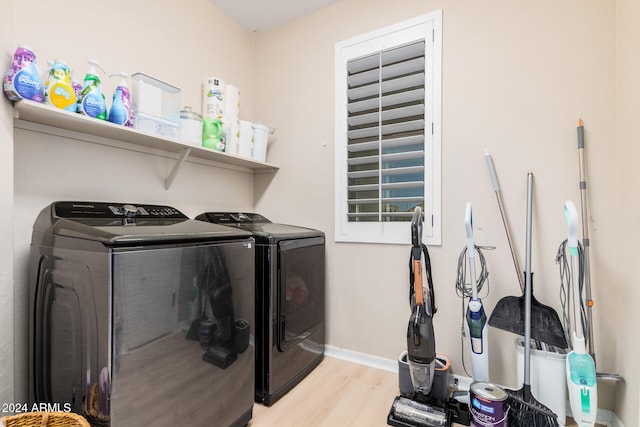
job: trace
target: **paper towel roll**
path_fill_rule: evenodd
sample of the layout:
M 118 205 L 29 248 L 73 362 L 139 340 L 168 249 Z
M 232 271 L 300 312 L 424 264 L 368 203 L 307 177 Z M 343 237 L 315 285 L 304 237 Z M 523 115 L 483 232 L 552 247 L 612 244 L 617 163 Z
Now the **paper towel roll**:
M 224 81 L 216 77 L 210 77 L 205 81 L 203 89 L 203 117 L 208 118 L 219 118 L 224 114 L 226 85 Z
M 240 99 L 240 92 L 238 88 L 233 85 L 229 84 L 226 86 L 225 97 L 225 106 L 224 115 L 231 119 L 238 119 L 239 115 Z
M 253 124 L 253 149 L 252 158 L 255 160 L 264 162 L 266 159 L 267 146 L 268 144 L 269 128 L 267 126 L 260 124 Z
M 251 157 L 252 155 L 253 124 L 251 122 L 244 120 L 239 120 L 239 138 L 238 155 L 245 157 Z
M 223 118 L 223 129 L 225 133 L 226 137 L 226 153 L 231 154 L 237 155 L 239 148 L 239 123 L 238 119 L 233 119 Z

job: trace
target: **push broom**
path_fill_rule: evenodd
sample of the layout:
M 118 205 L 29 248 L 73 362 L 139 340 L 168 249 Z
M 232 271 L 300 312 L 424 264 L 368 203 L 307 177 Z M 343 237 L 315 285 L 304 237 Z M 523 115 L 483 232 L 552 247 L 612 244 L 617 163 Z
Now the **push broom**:
M 524 351 L 524 378 L 522 388 L 515 391 L 506 389 L 508 396 L 507 403 L 509 408 L 508 415 L 508 426 L 513 427 L 536 427 L 559 426 L 556 414 L 535 399 L 531 392 L 530 373 L 530 357 L 531 349 L 529 344 L 531 340 L 531 310 L 532 288 L 531 257 L 532 211 L 532 187 L 533 175 L 528 173 L 526 245 L 525 286 Z

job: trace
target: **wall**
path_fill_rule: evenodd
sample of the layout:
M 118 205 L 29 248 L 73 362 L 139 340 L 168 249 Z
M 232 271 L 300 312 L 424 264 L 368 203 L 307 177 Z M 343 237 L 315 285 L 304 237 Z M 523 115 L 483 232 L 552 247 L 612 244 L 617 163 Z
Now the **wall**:
M 454 289 L 458 254 L 466 244 L 463 223 L 465 202 L 473 202 L 476 244 L 496 246 L 496 251 L 485 251 L 491 283 L 481 294 L 489 313 L 502 296 L 521 294 L 483 156 L 486 147 L 493 155 L 520 260 L 524 268 L 526 185 L 527 171 L 535 174 L 532 268 L 536 298 L 560 312 L 558 268 L 554 260 L 559 243 L 567 237 L 562 208 L 568 198 L 580 204 L 576 127 L 579 116 L 584 119 L 589 150 L 587 162 L 590 184 L 590 228 L 593 264 L 595 340 L 600 370 L 625 373 L 634 362 L 606 351 L 625 338 L 608 333 L 622 326 L 610 314 L 616 310 L 607 300 L 611 288 L 626 291 L 632 286 L 631 281 L 610 281 L 616 245 L 615 205 L 615 110 L 615 3 L 595 0 L 556 2 L 550 0 L 525 2 L 491 1 L 403 1 L 390 7 L 382 0 L 347 0 L 256 37 L 256 115 L 280 128 L 267 160 L 283 166 L 278 174 L 255 184 L 265 192 L 256 201 L 256 209 L 274 219 L 318 228 L 327 232 L 328 311 L 328 344 L 393 360 L 406 345 L 409 246 L 334 243 L 334 182 L 333 124 L 334 105 L 334 43 L 438 9 L 443 9 L 443 41 L 442 246 L 430 248 L 439 311 L 434 318 L 438 352 L 450 356 L 455 374 L 464 374 L 460 332 L 462 321 L 461 302 Z M 489 333 L 492 380 L 518 389 L 513 335 L 490 327 Z M 601 408 L 614 407 L 615 387 L 601 382 Z M 464 348 L 464 363 L 470 368 L 469 350 Z
M 3 249 L 13 247 L 13 257 L 1 257 L 0 295 L 3 301 L 9 301 L 15 292 L 15 401 L 25 402 L 26 386 L 28 258 L 32 224 L 40 210 L 53 201 L 65 199 L 167 204 L 175 206 L 191 217 L 209 209 L 250 210 L 253 206 L 253 178 L 251 173 L 206 162 L 187 162 L 168 191 L 162 184 L 176 161 L 162 152 L 150 155 L 16 128 L 13 142 L 12 113 L 9 102 L 2 100 L 1 113 L 2 162 L 8 162 L 12 168 L 2 168 L 2 196 L 9 201 L 5 206 L 12 206 L 11 197 L 15 198 L 14 210 L 2 213 L 1 227 L 9 229 L 1 234 Z M 2 38 L 4 57 L 9 59 L 18 43 L 28 43 L 36 53 L 40 67 L 44 70 L 48 59 L 64 59 L 75 71 L 75 77 L 81 80 L 87 69 L 86 59 L 95 58 L 109 73 L 142 71 L 182 88 L 182 102 L 200 113 L 202 83 L 208 76 L 217 75 L 242 89 L 242 117 L 252 119 L 253 107 L 253 43 L 250 35 L 204 0 L 192 0 L 166 5 L 149 0 L 130 2 L 118 0 L 100 9 L 100 13 L 88 13 L 86 2 L 72 0 L 56 5 L 75 17 L 91 16 L 85 27 L 77 23 L 66 26 L 51 23 L 51 9 L 48 2 L 40 0 L 33 3 L 12 2 L 15 28 Z M 3 402 L 14 402 L 14 396 L 4 389 L 13 391 L 12 356 L 4 347 L 13 335 L 11 323 L 4 318 L 10 316 L 12 304 L 4 302 L 0 311 L 2 318 L 0 363 L 0 397 Z M 109 99 L 117 81 L 106 77 L 102 79 L 104 93 Z M 4 276 L 11 277 L 12 263 L 15 286 L 5 282 Z M 0 68 L 8 70 L 9 62 L 5 59 Z M 13 216 L 15 226 L 9 227 Z
M 638 357 L 638 343 L 629 337 L 637 337 L 638 333 L 635 323 L 630 321 L 630 313 L 634 312 L 632 304 L 640 299 L 640 290 L 636 270 L 632 266 L 637 265 L 636 254 L 633 246 L 640 234 L 634 225 L 637 221 L 640 208 L 640 200 L 637 196 L 637 172 L 640 168 L 640 147 L 637 136 L 637 119 L 640 114 L 640 86 L 638 79 L 640 72 L 640 30 L 637 25 L 640 15 L 640 5 L 635 0 L 621 0 L 616 3 L 616 47 L 617 53 L 616 72 L 616 138 L 618 150 L 616 158 L 616 204 L 615 215 L 616 233 L 620 237 L 614 250 L 615 260 L 612 271 L 615 281 L 611 281 L 611 297 L 609 305 L 612 321 L 618 338 L 610 348 L 610 352 L 614 354 L 615 366 L 620 372 L 624 370 L 625 382 L 617 388 L 616 401 L 616 413 L 624 420 L 629 420 L 624 425 L 634 425 L 632 420 L 640 420 L 640 370 L 637 363 Z M 612 285 L 625 284 L 627 286 L 616 286 L 615 291 Z
M 0 379 L 0 402 L 14 402 L 14 391 L 13 368 L 14 364 L 13 349 L 14 338 L 13 329 L 14 322 L 13 317 L 13 290 L 14 286 L 13 277 L 13 210 L 6 207 L 13 206 L 13 132 L 12 109 L 10 103 L 2 101 L 0 105 L 0 206 L 4 207 L 0 212 L 0 326 Z M 0 55 L 5 58 L 16 50 L 12 40 L 13 21 L 5 19 L 0 29 Z M 11 15 L 13 8 L 13 0 L 3 3 L 3 12 Z
M 532 170 L 536 177 L 533 266 L 537 298 L 559 310 L 555 252 L 565 233 L 561 207 L 566 198 L 579 202 L 575 127 L 578 115 L 585 120 L 587 144 L 596 332 L 599 371 L 624 374 L 627 383 L 614 386 L 600 382 L 602 407 L 613 408 L 627 426 L 638 420 L 638 343 L 625 338 L 637 335 L 627 317 L 639 295 L 632 269 L 634 254 L 625 224 L 633 224 L 637 210 L 633 181 L 628 179 L 638 167 L 633 121 L 638 112 L 637 6 L 633 0 L 606 2 L 597 0 L 556 2 L 549 0 L 527 2 L 404 0 L 391 8 L 381 0 L 347 0 L 305 18 L 252 38 L 203 0 L 186 0 L 178 6 L 160 6 L 149 0 L 134 2 L 115 1 L 100 9 L 100 18 L 89 27 L 101 36 L 80 38 L 77 25 L 52 29 L 47 2 L 40 0 L 27 6 L 12 0 L 2 6 L 9 19 L 0 29 L 0 49 L 6 62 L 20 41 L 32 45 L 43 68 L 47 59 L 62 58 L 71 64 L 80 79 L 85 72 L 85 59 L 95 58 L 110 71 L 145 71 L 182 87 L 184 104 L 200 108 L 200 82 L 207 76 L 218 75 L 242 88 L 242 116 L 278 126 L 267 160 L 282 167 L 276 175 L 257 176 L 254 183 L 250 175 L 188 163 L 168 192 L 161 185 L 174 161 L 17 130 L 14 146 L 11 104 L 0 101 L 0 201 L 16 209 L 0 212 L 0 401 L 22 401 L 25 367 L 19 360 L 24 357 L 26 262 L 31 223 L 41 208 L 54 199 L 77 197 L 175 204 L 191 216 L 214 205 L 226 209 L 254 209 L 273 219 L 318 228 L 327 232 L 328 333 L 329 345 L 392 359 L 403 349 L 408 310 L 406 304 L 408 247 L 401 246 L 338 244 L 333 243 L 333 55 L 335 42 L 437 9 L 443 9 L 443 245 L 431 248 L 439 310 L 435 320 L 438 352 L 450 356 L 456 373 L 463 373 L 460 347 L 461 305 L 453 289 L 457 256 L 464 245 L 463 214 L 465 202 L 473 201 L 477 243 L 497 246 L 495 251 L 485 251 L 490 272 L 490 291 L 484 302 L 490 311 L 502 296 L 520 294 L 483 158 L 485 146 L 493 153 L 520 258 L 524 260 L 525 174 Z M 517 388 L 512 335 L 490 328 L 492 379 Z M 16 396 L 13 392 L 13 275 L 16 299 Z M 60 4 L 79 17 L 89 6 L 78 0 Z M 110 94 L 116 81 L 104 81 L 105 93 Z

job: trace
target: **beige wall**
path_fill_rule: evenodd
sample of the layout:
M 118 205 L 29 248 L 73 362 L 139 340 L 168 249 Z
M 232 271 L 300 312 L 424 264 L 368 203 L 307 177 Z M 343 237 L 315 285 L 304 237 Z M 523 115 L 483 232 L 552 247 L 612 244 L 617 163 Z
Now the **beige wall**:
M 392 6 L 380 0 L 346 0 L 305 18 L 252 37 L 203 0 L 188 0 L 172 7 L 149 0 L 130 2 L 118 0 L 102 8 L 93 29 L 99 36 L 80 37 L 79 26 L 52 29 L 47 1 L 25 4 L 12 0 L 2 10 L 14 18 L 0 29 L 0 48 L 6 61 L 20 41 L 32 45 L 43 68 L 47 59 L 64 58 L 82 79 L 86 59 L 95 58 L 110 71 L 145 71 L 183 88 L 183 103 L 199 111 L 202 79 L 215 74 L 242 88 L 242 117 L 275 125 L 278 130 L 271 143 L 267 160 L 281 167 L 279 173 L 252 178 L 249 174 L 188 163 L 168 192 L 160 184 L 173 164 L 172 160 L 16 130 L 15 146 L 9 103 L 0 106 L 0 201 L 16 209 L 1 213 L 0 317 L 0 401 L 24 400 L 25 308 L 28 245 L 31 225 L 39 209 L 54 199 L 72 197 L 174 204 L 192 216 L 208 208 L 254 209 L 275 220 L 318 228 L 327 232 L 327 290 L 328 345 L 392 359 L 405 347 L 408 248 L 398 245 L 334 244 L 333 59 L 335 42 L 437 9 L 443 9 L 443 245 L 430 248 L 439 309 L 435 321 L 438 352 L 450 356 L 455 373 L 463 374 L 460 344 L 461 310 L 454 286 L 457 255 L 464 245 L 463 214 L 465 202 L 473 202 L 476 243 L 496 246 L 496 251 L 485 251 L 490 272 L 490 293 L 484 300 L 489 311 L 502 296 L 520 294 L 483 158 L 485 146 L 493 153 L 520 258 L 524 260 L 525 175 L 532 170 L 536 177 L 533 266 L 536 297 L 560 311 L 555 251 L 565 234 L 562 203 L 569 198 L 579 202 L 575 123 L 580 115 L 585 121 L 587 142 L 596 339 L 599 371 L 622 373 L 628 382 L 617 386 L 600 383 L 602 408 L 613 408 L 627 426 L 638 419 L 638 374 L 634 325 L 627 320 L 639 295 L 632 271 L 633 253 L 625 225 L 635 219 L 633 172 L 638 169 L 633 123 L 638 111 L 637 7 L 632 0 L 541 1 L 401 0 Z M 490 328 L 492 380 L 518 388 L 512 335 Z M 14 292 L 16 300 L 16 392 L 13 396 L 12 312 Z M 83 1 L 75 0 L 62 4 L 76 17 L 89 8 Z M 104 80 L 105 93 L 110 96 L 116 81 Z
M 7 199 L 15 198 L 14 210 L 1 213 L 14 218 L 13 241 L 10 233 L 2 233 L 3 248 L 14 246 L 13 259 L 0 257 L 15 266 L 13 287 L 2 282 L 1 295 L 4 301 L 11 301 L 12 291 L 15 295 L 15 400 L 21 402 L 26 400 L 27 341 L 28 258 L 32 224 L 40 210 L 54 200 L 99 200 L 173 205 L 192 217 L 206 210 L 250 210 L 253 206 L 253 178 L 251 173 L 187 161 L 168 191 L 162 184 L 176 161 L 163 155 L 150 155 L 16 128 L 14 144 L 10 104 L 3 99 L 1 117 L 6 126 L 6 144 L 1 144 L 2 161 L 12 162 L 15 170 L 2 168 L 2 174 L 9 174 L 2 187 Z M 87 11 L 87 3 L 79 0 L 67 1 L 56 6 L 67 9 L 70 17 L 90 16 L 95 21 L 67 26 L 52 24 L 50 4 L 44 0 L 35 3 L 12 2 L 14 30 L 2 38 L 4 58 L 1 69 L 8 69 L 10 56 L 19 42 L 29 44 L 36 53 L 40 67 L 44 70 L 48 59 L 64 59 L 75 71 L 75 77 L 81 81 L 88 68 L 86 59 L 95 58 L 109 73 L 142 71 L 182 88 L 182 104 L 192 106 L 195 111 L 201 112 L 202 82 L 209 76 L 218 76 L 239 87 L 242 92 L 242 118 L 253 119 L 253 42 L 251 36 L 204 0 L 192 0 L 162 4 L 149 0 L 132 2 L 114 1 L 94 14 Z M 5 384 L 13 393 L 11 351 L 0 351 L 0 377 L 0 391 L 4 392 Z M 10 322 L 4 322 L 4 316 L 10 316 L 12 304 L 5 304 L 0 311 L 3 320 L 1 333 L 12 337 Z M 108 101 L 118 81 L 104 77 L 103 89 Z M 11 339 L 2 339 L 2 349 L 11 348 Z M 0 395 L 4 402 L 14 402 L 13 395 Z M 2 268 L 2 277 L 12 272 L 10 268 Z M 12 223 L 2 220 L 3 229 Z
M 483 299 L 489 312 L 501 297 L 520 293 L 494 195 L 484 161 L 484 148 L 488 148 L 494 157 L 521 262 L 524 267 L 526 173 L 535 173 L 533 249 L 534 293 L 539 300 L 561 312 L 556 251 L 567 232 L 561 207 L 567 198 L 580 203 L 576 128 L 578 117 L 583 117 L 586 130 L 594 293 L 595 338 L 599 372 L 631 373 L 634 358 L 617 356 L 608 349 L 636 346 L 617 333 L 623 318 L 613 320 L 620 304 L 629 305 L 625 300 L 611 299 L 611 289 L 630 290 L 631 280 L 612 281 L 616 245 L 615 206 L 616 135 L 616 22 L 615 3 L 596 0 L 558 2 L 549 0 L 532 2 L 486 1 L 400 1 L 391 6 L 382 0 L 346 0 L 305 18 L 256 36 L 256 115 L 281 128 L 269 152 L 269 160 L 282 166 L 278 174 L 263 182 L 257 179 L 255 187 L 267 189 L 256 200 L 256 209 L 273 218 L 320 228 L 328 234 L 327 278 L 328 344 L 393 360 L 405 346 L 409 247 L 334 243 L 334 213 L 334 43 L 438 9 L 443 9 L 443 39 L 442 246 L 430 248 L 439 310 L 435 318 L 437 352 L 450 356 L 455 374 L 464 374 L 460 341 L 461 305 L 454 288 L 458 255 L 465 243 L 463 220 L 465 202 L 473 202 L 476 244 L 497 246 L 495 251 L 485 251 L 490 275 L 490 293 Z M 490 328 L 491 380 L 518 388 L 512 334 Z M 634 392 L 615 395 L 616 385 L 600 382 L 600 407 L 611 408 L 628 397 L 637 401 L 637 379 L 626 386 Z M 464 362 L 470 367 L 469 350 L 465 349 Z
M 0 210 L 0 402 L 14 402 L 14 389 L 13 372 L 14 360 L 13 345 L 14 341 L 13 324 L 13 296 L 14 292 L 13 271 L 13 212 L 10 208 L 13 204 L 13 125 L 11 104 L 2 100 L 0 104 L 0 206 L 3 206 Z M 5 19 L 0 29 L 0 55 L 5 58 L 15 50 L 12 38 L 13 22 L 9 19 Z M 11 14 L 13 7 L 13 1 L 9 1 L 7 4 L 3 4 L 3 13 Z
M 609 351 L 615 354 L 615 366 L 625 373 L 626 382 L 618 388 L 616 396 L 618 403 L 616 411 L 623 420 L 628 420 L 625 425 L 634 425 L 632 420 L 640 420 L 640 407 L 638 353 L 640 344 L 632 337 L 638 337 L 637 322 L 630 320 L 635 318 L 634 307 L 640 299 L 640 289 L 638 285 L 636 252 L 635 247 L 640 234 L 636 226 L 640 204 L 637 188 L 638 182 L 637 174 L 640 169 L 640 148 L 637 135 L 638 118 L 640 114 L 640 84 L 638 80 L 640 73 L 640 29 L 637 24 L 640 17 L 640 4 L 633 0 L 621 0 L 616 3 L 617 62 L 616 67 L 616 138 L 618 149 L 616 160 L 616 203 L 615 216 L 616 232 L 619 237 L 614 252 L 615 258 L 613 269 L 615 279 L 610 288 L 611 302 L 608 306 L 611 317 L 611 330 L 619 337 Z

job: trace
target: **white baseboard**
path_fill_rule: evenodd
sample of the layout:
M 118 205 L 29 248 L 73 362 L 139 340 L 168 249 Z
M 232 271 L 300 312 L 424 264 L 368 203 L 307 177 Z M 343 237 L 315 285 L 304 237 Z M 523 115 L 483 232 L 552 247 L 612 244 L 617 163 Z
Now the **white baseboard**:
M 339 359 L 387 371 L 398 373 L 398 361 L 370 355 L 349 350 L 339 348 L 328 345 L 325 345 L 325 355 Z
M 343 349 L 328 345 L 325 345 L 325 355 L 331 357 L 347 361 L 366 366 L 391 372 L 398 373 L 398 361 L 349 350 Z M 620 419 L 611 410 L 598 409 L 596 422 L 610 427 L 624 427 Z M 458 381 L 458 386 L 463 390 L 468 389 L 472 381 L 471 378 L 465 376 L 453 375 Z M 567 415 L 571 415 L 570 406 L 567 401 Z
M 623 423 L 621 421 L 617 416 L 615 413 L 611 412 L 612 419 L 609 425 L 611 427 L 624 427 Z

